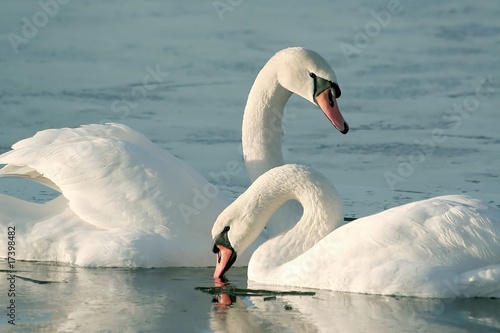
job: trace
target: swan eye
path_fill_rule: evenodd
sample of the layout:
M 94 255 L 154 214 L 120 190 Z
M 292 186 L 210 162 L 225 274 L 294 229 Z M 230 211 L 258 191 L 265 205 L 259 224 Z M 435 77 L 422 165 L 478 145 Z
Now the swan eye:
M 332 89 L 330 89 L 330 92 L 329 90 L 328 95 L 329 105 L 333 108 L 335 104 L 334 103 L 332 91 Z
M 222 232 L 223 233 L 227 232 L 231 229 L 230 228 L 229 226 L 225 226 Z
M 309 76 L 312 78 L 316 78 L 316 74 L 311 72 L 310 72 Z

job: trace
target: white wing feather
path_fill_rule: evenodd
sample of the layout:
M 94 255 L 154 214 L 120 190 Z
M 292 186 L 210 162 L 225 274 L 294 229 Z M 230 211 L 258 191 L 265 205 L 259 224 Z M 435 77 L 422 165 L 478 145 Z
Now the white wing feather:
M 105 229 L 129 227 L 147 230 L 161 226 L 168 228 L 175 222 L 181 222 L 183 217 L 178 208 L 180 204 L 192 205 L 193 189 L 203 190 L 208 182 L 180 160 L 158 148 L 143 136 L 123 125 L 111 124 L 107 125 L 89 125 L 74 129 L 47 130 L 37 133 L 34 137 L 23 140 L 14 145 L 12 150 L 0 156 L 0 163 L 9 164 L 2 170 L 3 174 L 28 176 L 37 179 L 43 183 L 53 183 L 69 201 L 69 206 L 79 217 L 88 223 Z M 179 195 L 186 191 L 192 196 Z

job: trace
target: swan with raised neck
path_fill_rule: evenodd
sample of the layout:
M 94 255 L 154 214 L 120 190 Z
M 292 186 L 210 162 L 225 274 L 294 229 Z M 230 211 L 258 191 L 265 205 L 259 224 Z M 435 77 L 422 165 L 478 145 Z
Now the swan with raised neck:
M 266 64 L 258 74 L 250 91 L 244 113 L 242 129 L 242 147 L 246 166 L 251 179 L 254 180 L 268 170 L 280 165 L 284 164 L 281 145 L 282 131 L 282 119 L 285 105 L 290 97 L 294 93 L 318 106 L 332 123 L 341 133 L 346 134 L 349 128 L 340 111 L 336 100 L 341 94 L 335 73 L 325 59 L 315 52 L 301 47 L 292 47 L 277 52 Z

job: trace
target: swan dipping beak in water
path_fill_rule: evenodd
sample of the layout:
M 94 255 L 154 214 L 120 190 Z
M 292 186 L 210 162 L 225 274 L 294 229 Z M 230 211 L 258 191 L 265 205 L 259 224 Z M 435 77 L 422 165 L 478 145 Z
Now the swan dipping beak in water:
M 270 170 L 260 177 L 240 196 L 219 215 L 212 229 L 213 244 L 211 250 L 217 254 L 217 260 L 214 277 L 221 278 L 264 228 L 275 211 L 288 200 L 296 200 L 303 206 L 303 213 L 300 219 L 289 229 L 263 243 L 253 253 L 248 266 L 248 279 L 259 284 L 300 287 L 359 293 L 437 298 L 500 297 L 500 210 L 464 195 L 447 195 L 414 202 L 392 208 L 374 215 L 364 217 L 344 224 L 341 201 L 334 187 L 325 176 L 310 167 L 288 164 Z

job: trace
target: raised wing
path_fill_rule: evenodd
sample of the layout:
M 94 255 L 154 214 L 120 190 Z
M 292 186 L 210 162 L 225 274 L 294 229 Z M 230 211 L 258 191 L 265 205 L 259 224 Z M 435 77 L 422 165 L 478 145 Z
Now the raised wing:
M 186 218 L 186 209 L 193 208 L 194 197 L 208 187 L 208 182 L 189 166 L 155 145 L 141 134 L 121 124 L 109 124 L 105 125 L 88 125 L 73 129 L 68 128 L 42 131 L 30 138 L 21 141 L 13 145 L 13 150 L 0 156 L 0 164 L 8 164 L 0 171 L 0 175 L 29 177 L 57 189 L 68 199 L 71 209 L 84 221 L 104 229 L 120 227 L 137 228 L 168 234 L 170 229 L 182 222 L 190 223 Z M 219 210 L 225 206 L 216 197 L 205 197 L 204 207 L 196 207 L 198 214 L 202 208 Z

